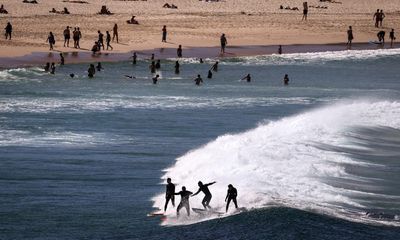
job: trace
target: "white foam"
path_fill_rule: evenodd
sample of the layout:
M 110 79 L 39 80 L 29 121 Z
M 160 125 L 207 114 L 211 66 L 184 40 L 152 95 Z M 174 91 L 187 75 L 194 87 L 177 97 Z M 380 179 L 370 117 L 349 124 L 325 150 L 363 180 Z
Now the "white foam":
M 217 181 L 217 184 L 210 186 L 213 196 L 211 206 L 221 211 L 224 209 L 224 200 L 228 184 L 232 184 L 237 187 L 239 193 L 238 200 L 240 207 L 253 208 L 261 208 L 272 203 L 277 203 L 281 205 L 346 217 L 346 211 L 337 206 L 353 206 L 357 208 L 363 208 L 361 204 L 351 198 L 351 191 L 326 184 L 322 179 L 329 177 L 350 178 L 357 177 L 347 174 L 340 163 L 358 164 L 351 159 L 337 153 L 324 151 L 316 146 L 317 143 L 339 146 L 346 143 L 345 132 L 352 126 L 384 126 L 396 128 L 400 128 L 400 102 L 392 101 L 367 101 L 355 100 L 326 107 L 261 125 L 254 129 L 235 135 L 226 134 L 207 144 L 191 151 L 176 160 L 175 164 L 167 169 L 162 179 L 171 177 L 175 183 L 179 183 L 178 189 L 184 185 L 191 191 L 197 191 L 196 183 L 200 180 L 204 182 Z M 183 220 L 166 221 L 166 224 L 185 224 L 201 221 L 194 218 Z M 155 208 L 162 208 L 165 196 L 161 194 L 153 198 Z M 201 196 L 190 199 L 193 207 L 200 207 Z M 174 210 L 170 209 L 166 213 L 171 216 L 175 215 Z

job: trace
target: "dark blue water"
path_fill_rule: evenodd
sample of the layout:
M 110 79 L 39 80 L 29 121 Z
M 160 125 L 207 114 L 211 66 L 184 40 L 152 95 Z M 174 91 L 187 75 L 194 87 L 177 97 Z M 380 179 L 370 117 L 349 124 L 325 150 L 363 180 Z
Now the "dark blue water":
M 399 213 L 399 183 L 400 169 L 398 141 L 400 102 L 400 53 L 396 50 L 348 53 L 327 53 L 232 59 L 221 60 L 220 69 L 210 81 L 204 78 L 214 59 L 201 65 L 190 59 L 181 62 L 182 73 L 178 76 L 173 73 L 173 61 L 163 61 L 160 83 L 153 86 L 146 62 L 141 60 L 135 68 L 127 62 L 103 64 L 104 70 L 91 79 L 86 78 L 86 64 L 59 66 L 54 76 L 43 72 L 37 68 L 4 70 L 0 74 L 0 239 L 400 239 L 400 230 L 396 217 Z M 155 208 L 152 198 L 165 191 L 160 178 L 164 175 L 163 169 L 172 167 L 171 172 L 193 171 L 179 166 L 174 167 L 175 159 L 194 149 L 205 155 L 209 149 L 202 146 L 225 134 L 236 134 L 276 121 L 278 126 L 266 126 L 279 132 L 298 126 L 286 124 L 284 128 L 278 122 L 283 118 L 305 114 L 318 108 L 328 108 L 320 114 L 321 118 L 349 111 L 361 112 L 351 124 L 367 128 L 341 135 L 360 148 L 360 141 L 355 141 L 356 137 L 364 136 L 364 144 L 372 144 L 373 151 L 354 151 L 354 146 L 337 145 L 336 135 L 322 134 L 311 134 L 306 139 L 325 144 L 318 147 L 329 156 L 335 155 L 372 164 L 359 168 L 347 162 L 328 164 L 354 176 L 351 181 L 340 174 L 330 175 L 329 171 L 318 181 L 310 180 L 318 177 L 290 175 L 292 164 L 285 161 L 285 149 L 278 153 L 281 167 L 290 171 L 279 171 L 289 179 L 283 182 L 265 172 L 259 176 L 268 176 L 265 184 L 245 181 L 258 174 L 247 171 L 249 176 L 215 172 L 214 178 L 220 182 L 226 181 L 221 176 L 229 175 L 229 181 L 237 182 L 240 197 L 246 194 L 246 186 L 250 186 L 248 196 L 239 199 L 239 203 L 252 210 L 241 214 L 187 225 L 183 222 L 168 226 L 160 226 L 160 219 L 145 216 Z M 273 207 L 263 206 L 271 201 L 267 198 L 254 205 L 253 193 L 264 185 L 276 186 L 275 190 L 265 188 L 265 195 L 275 194 L 288 201 L 278 202 Z M 211 166 L 207 159 L 196 161 L 196 168 L 204 172 L 212 166 L 229 166 L 229 159 Z M 393 218 L 376 220 L 361 216 L 368 211 L 387 214 Z M 252 152 L 251 158 L 269 160 L 272 149 Z M 287 182 L 296 177 L 310 185 L 310 189 L 300 189 L 300 185 Z M 200 88 L 194 85 L 193 79 L 199 72 L 206 82 Z M 224 185 L 215 188 L 215 206 L 225 190 Z M 354 106 L 349 108 L 343 103 L 340 111 L 329 107 L 343 101 L 351 101 Z M 238 80 L 249 72 L 254 80 L 249 84 Z M 288 87 L 283 86 L 282 79 L 287 72 L 291 80 Z M 288 145 L 297 145 L 282 137 L 273 141 Z M 356 195 L 333 189 L 361 190 Z M 255 138 L 260 145 L 271 146 L 268 140 Z M 323 159 L 320 152 L 310 150 L 308 154 Z M 307 194 L 283 193 L 284 188 Z M 376 145 L 376 138 L 387 143 L 384 147 Z M 124 74 L 137 76 L 135 80 L 124 78 Z M 326 184 L 333 190 L 317 190 Z M 185 177 L 176 176 L 177 185 Z M 321 208 L 315 207 L 315 202 L 321 202 Z M 78 77 L 70 78 L 69 73 L 75 73 Z M 315 131 L 306 128 L 303 134 Z M 318 199 L 308 206 L 309 199 Z M 255 163 L 248 161 L 243 168 Z M 322 164 L 313 162 L 313 168 Z M 336 199 L 329 198 L 339 195 L 343 197 Z M 367 108 L 367 114 L 359 108 Z M 257 131 L 249 139 L 257 137 Z M 199 203 L 199 198 L 191 201 Z

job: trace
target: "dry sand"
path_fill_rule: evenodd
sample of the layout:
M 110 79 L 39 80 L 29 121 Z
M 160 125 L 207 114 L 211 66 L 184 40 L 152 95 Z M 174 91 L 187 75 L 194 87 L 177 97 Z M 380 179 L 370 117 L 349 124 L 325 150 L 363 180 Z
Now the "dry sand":
M 346 41 L 346 29 L 352 24 L 355 37 L 354 42 L 366 42 L 372 39 L 376 39 L 377 30 L 372 19 L 375 9 L 383 9 L 386 15 L 383 28 L 388 34 L 391 28 L 397 29 L 400 25 L 400 0 L 337 0 L 343 3 L 325 3 L 318 0 L 308 1 L 309 6 L 325 6 L 329 9 L 319 9 L 310 7 L 308 21 L 301 21 L 302 13 L 302 0 L 229 0 L 217 2 L 209 2 L 194 0 L 159 0 L 137 1 L 105 0 L 86 0 L 89 4 L 66 3 L 61 0 L 37 0 L 40 4 L 30 4 L 24 3 L 20 0 L 2 0 L 1 2 L 10 13 L 6 15 L 0 13 L 0 26 L 5 26 L 9 20 L 13 26 L 13 40 L 7 41 L 3 37 L 0 41 L 0 57 L 13 57 L 25 55 L 34 52 L 48 52 L 48 46 L 45 42 L 49 31 L 54 32 L 57 41 L 55 51 L 76 51 L 72 48 L 62 48 L 63 38 L 62 32 L 67 25 L 73 27 L 80 26 L 83 36 L 81 43 L 82 51 L 88 51 L 97 37 L 97 30 L 104 32 L 111 29 L 116 22 L 119 27 L 120 43 L 112 43 L 114 48 L 113 52 L 128 52 L 134 50 L 141 50 L 159 48 L 175 48 L 181 43 L 185 48 L 218 46 L 221 32 L 227 35 L 229 45 L 243 46 L 254 45 L 324 44 L 331 43 L 341 43 Z M 163 25 L 167 25 L 168 31 L 168 43 L 161 43 L 161 30 Z M 100 9 L 102 5 L 107 5 L 108 9 L 115 14 L 109 16 L 96 14 Z M 66 15 L 49 13 L 50 9 L 62 10 L 66 6 L 72 14 Z M 140 25 L 130 25 L 125 22 L 132 16 L 136 15 Z M 301 11 L 280 10 L 279 5 L 294 7 L 298 7 Z M 167 9 L 162 7 L 165 2 L 176 4 L 179 9 Z

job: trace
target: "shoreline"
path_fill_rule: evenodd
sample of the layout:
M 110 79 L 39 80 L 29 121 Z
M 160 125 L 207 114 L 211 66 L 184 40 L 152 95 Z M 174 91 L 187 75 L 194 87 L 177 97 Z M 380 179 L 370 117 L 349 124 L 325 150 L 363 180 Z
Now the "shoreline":
M 82 50 L 64 52 L 55 50 L 50 52 L 33 52 L 24 56 L 10 57 L 0 57 L 0 70 L 24 67 L 31 67 L 44 65 L 47 62 L 52 62 L 59 63 L 60 59 L 59 52 L 64 54 L 66 64 L 94 63 L 95 62 L 112 62 L 129 61 L 132 57 L 133 50 L 128 52 L 104 52 L 94 56 L 88 51 L 80 51 Z M 183 49 L 183 58 L 219 58 L 240 57 L 278 54 L 278 45 L 238 45 L 236 46 L 228 46 L 224 55 L 219 54 L 220 46 L 208 47 L 191 47 Z M 302 53 L 312 53 L 334 51 L 332 52 L 348 50 L 346 43 L 333 43 L 329 44 L 300 44 L 282 45 L 283 54 Z M 177 58 L 176 53 L 176 48 L 155 48 L 136 51 L 139 60 L 149 59 L 153 52 L 155 55 L 155 59 Z M 389 46 L 385 47 L 379 44 L 373 44 L 366 42 L 362 43 L 353 43 L 351 50 L 365 50 L 392 49 L 399 48 L 398 44 L 394 44 L 393 48 Z

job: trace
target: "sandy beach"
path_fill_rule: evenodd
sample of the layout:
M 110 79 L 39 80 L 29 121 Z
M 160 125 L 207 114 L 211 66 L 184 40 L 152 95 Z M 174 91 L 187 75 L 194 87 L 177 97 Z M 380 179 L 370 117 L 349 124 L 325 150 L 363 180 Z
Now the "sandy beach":
M 174 49 L 180 44 L 186 49 L 197 47 L 218 47 L 221 33 L 226 33 L 228 41 L 228 46 L 266 46 L 302 44 L 343 44 L 346 40 L 346 29 L 352 24 L 356 43 L 364 43 L 370 40 L 376 40 L 376 34 L 379 30 L 374 27 L 373 14 L 378 8 L 384 10 L 386 16 L 383 23 L 383 30 L 389 35 L 390 28 L 396 29 L 400 24 L 400 6 L 397 1 L 387 0 L 343 0 L 339 3 L 313 1 L 309 1 L 309 13 L 307 21 L 302 21 L 302 0 L 271 0 L 267 1 L 255 0 L 234 0 L 215 2 L 211 2 L 188 0 L 173 1 L 157 0 L 139 1 L 105 0 L 100 1 L 88 0 L 84 4 L 68 2 L 61 0 L 38 0 L 38 4 L 31 4 L 15 0 L 5 0 L 1 2 L 9 13 L 0 15 L 0 25 L 5 27 L 7 22 L 11 22 L 13 26 L 13 39 L 10 41 L 3 38 L 0 41 L 0 59 L 20 57 L 35 52 L 49 52 L 49 48 L 46 42 L 48 31 L 55 33 L 56 43 L 53 53 L 79 51 L 88 53 L 97 37 L 97 30 L 110 32 L 116 22 L 119 28 L 119 43 L 111 42 L 115 50 L 102 53 L 128 53 L 134 50 L 139 51 L 155 49 Z M 66 26 L 75 27 L 80 27 L 82 32 L 81 49 L 77 50 L 71 47 L 63 47 L 63 31 Z M 168 30 L 167 43 L 161 43 L 161 29 L 164 24 Z M 106 5 L 113 15 L 100 15 L 95 13 L 100 11 L 102 5 Z M 71 14 L 57 14 L 48 12 L 53 8 L 60 11 L 66 6 Z M 137 25 L 126 24 L 126 20 L 130 19 L 133 14 L 140 23 Z M 162 8 L 166 2 L 177 5 L 178 9 Z M 279 9 L 280 5 L 284 7 L 298 7 L 300 11 Z

